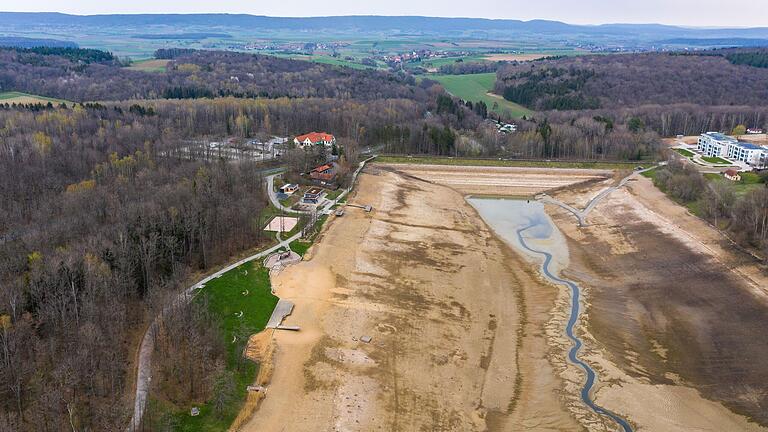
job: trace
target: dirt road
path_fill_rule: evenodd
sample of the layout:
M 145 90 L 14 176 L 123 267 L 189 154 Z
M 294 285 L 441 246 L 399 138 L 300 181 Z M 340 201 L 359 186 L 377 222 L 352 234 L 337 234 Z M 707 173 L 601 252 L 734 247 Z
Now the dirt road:
M 295 311 L 284 324 L 301 326 L 301 332 L 275 332 L 277 347 L 274 372 L 266 397 L 255 416 L 241 429 L 247 431 L 387 431 L 580 430 L 561 397 L 562 383 L 548 360 L 551 350 L 545 333 L 558 290 L 541 282 L 529 267 L 490 232 L 476 213 L 456 190 L 374 167 L 362 176 L 352 201 L 374 205 L 373 214 L 350 208 L 344 217 L 333 221 L 311 252 L 309 260 L 284 270 L 273 282 L 278 296 L 296 303 Z M 371 336 L 371 343 L 361 342 L 361 336 Z

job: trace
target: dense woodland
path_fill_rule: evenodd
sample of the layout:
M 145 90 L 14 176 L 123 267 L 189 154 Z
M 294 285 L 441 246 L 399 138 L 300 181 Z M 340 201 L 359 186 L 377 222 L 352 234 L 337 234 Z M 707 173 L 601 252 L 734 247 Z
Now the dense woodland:
M 610 109 L 638 107 L 646 105 L 665 105 L 687 103 L 705 106 L 764 106 L 768 96 L 768 69 L 758 67 L 768 50 L 752 50 L 748 52 L 742 50 L 734 52 L 706 52 L 683 55 L 672 53 L 657 53 L 566 57 L 505 66 L 499 71 L 495 91 L 510 100 L 538 110 Z
M 77 102 L 92 101 L 167 98 L 209 98 L 221 96 L 275 98 L 283 97 L 300 98 L 309 97 L 368 100 L 388 98 L 405 98 L 422 101 L 428 99 L 425 90 L 415 85 L 413 77 L 370 70 L 355 70 L 308 62 L 294 61 L 275 57 L 216 51 L 183 51 L 175 54 L 165 73 L 149 73 L 127 69 L 114 60 L 88 62 L 66 55 L 52 55 L 57 53 L 42 53 L 37 49 L 28 50 L 0 49 L 0 91 L 14 90 Z M 89 50 L 67 49 L 70 53 Z

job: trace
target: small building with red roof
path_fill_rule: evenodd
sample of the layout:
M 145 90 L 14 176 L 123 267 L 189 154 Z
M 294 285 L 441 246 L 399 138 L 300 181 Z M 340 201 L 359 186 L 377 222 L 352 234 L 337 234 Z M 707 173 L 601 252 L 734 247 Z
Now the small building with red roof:
M 310 178 L 314 180 L 318 180 L 324 182 L 332 182 L 336 178 L 337 172 L 336 166 L 332 163 L 327 163 L 317 167 L 310 171 Z
M 739 172 L 735 169 L 729 169 L 724 172 L 724 177 L 729 180 L 734 181 L 740 181 L 741 179 Z
M 334 135 L 323 132 L 311 132 L 306 134 L 295 137 L 294 142 L 298 146 L 303 148 L 310 147 L 316 145 L 323 145 L 329 147 L 336 143 L 336 139 Z

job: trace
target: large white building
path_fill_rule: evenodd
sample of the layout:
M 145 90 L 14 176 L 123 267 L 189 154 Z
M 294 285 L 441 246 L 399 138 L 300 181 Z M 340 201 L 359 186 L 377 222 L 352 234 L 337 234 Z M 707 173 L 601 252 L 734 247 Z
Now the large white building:
M 726 157 L 728 146 L 733 143 L 737 143 L 739 141 L 732 137 L 716 132 L 708 132 L 701 135 L 698 140 L 698 151 L 705 156 L 712 157 Z
M 750 143 L 738 141 L 736 138 L 715 132 L 708 132 L 699 136 L 698 145 L 698 149 L 704 156 L 725 158 L 730 160 L 743 162 L 749 165 L 762 168 L 768 166 L 768 147 L 760 146 Z
M 727 153 L 727 158 L 734 161 L 741 161 L 753 166 L 765 166 L 766 158 L 768 155 L 768 149 L 751 143 L 741 142 L 736 142 L 728 146 Z

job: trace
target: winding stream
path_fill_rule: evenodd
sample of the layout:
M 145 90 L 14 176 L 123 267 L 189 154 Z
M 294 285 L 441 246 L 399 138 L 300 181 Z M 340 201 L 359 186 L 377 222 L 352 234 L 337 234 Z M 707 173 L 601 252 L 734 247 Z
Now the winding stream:
M 565 329 L 566 335 L 573 343 L 568 355 L 570 362 L 582 368 L 586 374 L 586 379 L 581 389 L 581 400 L 595 413 L 607 417 L 619 425 L 624 432 L 633 432 L 632 427 L 626 420 L 612 412 L 601 407 L 594 402 L 590 393 L 597 379 L 597 374 L 587 363 L 580 359 L 578 355 L 583 343 L 573 331 L 580 314 L 580 287 L 572 281 L 555 276 L 559 272 L 552 267 L 558 267 L 555 256 L 550 252 L 542 249 L 549 249 L 556 253 L 568 254 L 563 242 L 558 243 L 554 226 L 540 203 L 528 203 L 518 200 L 468 198 L 468 202 L 476 208 L 482 217 L 500 237 L 513 246 L 526 252 L 530 255 L 544 258 L 541 268 L 542 274 L 553 283 L 567 286 L 571 292 L 571 306 L 569 319 Z M 531 246 L 531 242 L 543 245 L 541 249 Z

